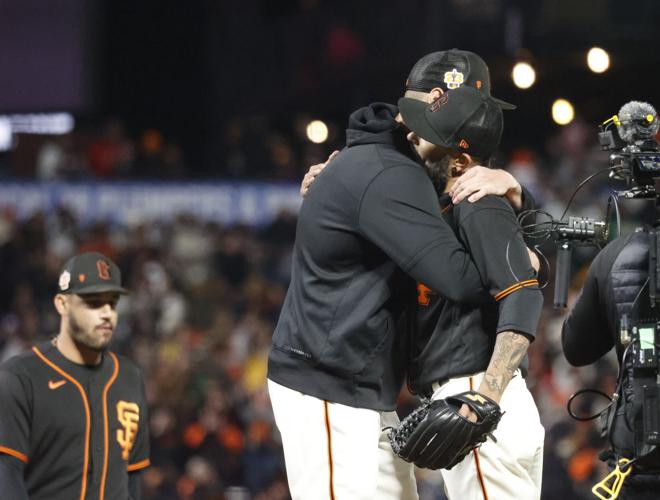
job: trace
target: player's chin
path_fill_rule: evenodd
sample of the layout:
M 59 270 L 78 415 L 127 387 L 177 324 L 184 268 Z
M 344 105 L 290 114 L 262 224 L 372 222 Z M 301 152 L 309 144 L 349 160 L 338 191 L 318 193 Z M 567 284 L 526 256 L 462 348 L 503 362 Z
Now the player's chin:
M 114 329 L 104 328 L 97 328 L 94 333 L 95 334 L 88 344 L 88 347 L 98 350 L 103 350 L 107 348 L 111 341 L 114 333 Z

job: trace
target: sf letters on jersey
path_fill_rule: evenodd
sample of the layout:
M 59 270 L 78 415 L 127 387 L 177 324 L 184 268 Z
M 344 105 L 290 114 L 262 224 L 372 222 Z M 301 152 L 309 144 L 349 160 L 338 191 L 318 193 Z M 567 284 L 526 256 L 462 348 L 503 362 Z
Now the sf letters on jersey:
M 134 444 L 138 432 L 140 411 L 139 406 L 135 403 L 123 401 L 117 402 L 117 418 L 122 426 L 122 428 L 118 429 L 116 434 L 118 443 L 122 450 L 122 458 L 128 461 L 130 452 Z

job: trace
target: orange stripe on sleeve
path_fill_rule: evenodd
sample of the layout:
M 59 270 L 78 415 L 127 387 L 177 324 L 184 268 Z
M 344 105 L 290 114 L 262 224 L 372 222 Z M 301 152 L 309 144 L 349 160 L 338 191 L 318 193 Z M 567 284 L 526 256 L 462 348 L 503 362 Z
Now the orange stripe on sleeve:
M 512 293 L 519 290 L 523 288 L 534 286 L 538 286 L 538 279 L 532 279 L 516 283 L 501 291 L 493 297 L 497 301 L 499 301 Z
M 129 472 L 131 472 L 143 469 L 149 466 L 150 466 L 150 459 L 145 459 L 145 460 L 138 462 L 137 463 L 128 465 L 127 470 Z
M 1 446 L 0 447 L 0 453 L 3 453 L 14 457 L 18 459 L 27 464 L 29 460 L 28 461 L 28 457 L 24 454 L 16 450 L 7 447 Z

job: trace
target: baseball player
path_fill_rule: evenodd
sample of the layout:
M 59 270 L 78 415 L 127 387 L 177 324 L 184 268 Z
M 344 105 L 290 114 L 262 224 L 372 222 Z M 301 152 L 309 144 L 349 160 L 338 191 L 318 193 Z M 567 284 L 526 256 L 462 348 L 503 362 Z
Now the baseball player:
M 54 304 L 61 318 L 59 332 L 52 340 L 38 344 L 26 353 L 13 357 L 0 366 L 0 497 L 15 500 L 31 499 L 56 500 L 90 499 L 111 500 L 135 500 L 141 497 L 140 472 L 149 465 L 149 449 L 147 407 L 140 371 L 132 362 L 107 350 L 117 321 L 117 302 L 126 291 L 121 285 L 121 274 L 117 265 L 101 254 L 90 252 L 75 256 L 68 261 L 61 272 Z
M 541 312 L 543 299 L 514 213 L 510 205 L 500 197 L 486 196 L 473 203 L 453 204 L 448 194 L 457 179 L 476 164 L 486 162 L 499 144 L 503 123 L 501 109 L 492 99 L 471 87 L 464 86 L 446 93 L 430 105 L 410 98 L 399 99 L 399 108 L 406 126 L 412 130 L 407 137 L 435 176 L 445 184 L 445 193 L 440 200 L 443 217 L 469 252 L 492 298 L 480 304 L 456 303 L 422 283 L 418 284 L 418 310 L 409 377 L 412 389 L 432 399 L 441 399 L 467 391 L 476 391 L 499 404 L 504 415 L 490 439 L 450 470 L 442 471 L 449 498 L 464 500 L 540 499 L 544 432 L 536 406 L 523 378 L 527 366 L 519 367 L 536 332 Z M 460 413 L 473 420 L 477 418 L 464 405 Z
M 334 499 L 415 499 L 417 494 L 411 466 L 394 456 L 383 428 L 399 423 L 393 408 L 407 367 L 405 337 L 394 334 L 408 295 L 414 294 L 414 284 L 406 274 L 429 285 L 453 300 L 477 300 L 482 281 L 450 227 L 439 216 L 440 208 L 433 184 L 405 141 L 405 131 L 396 120 L 397 107 L 377 102 L 350 115 L 346 149 L 333 159 L 333 167 L 322 174 L 322 181 L 314 184 L 306 195 L 299 216 L 293 259 L 292 279 L 274 336 L 269 359 L 268 384 L 276 422 L 282 436 L 289 486 L 293 498 Z M 489 70 L 476 54 L 469 53 L 469 65 L 459 65 L 454 56 L 464 51 L 449 51 L 437 54 L 419 73 L 438 83 L 459 81 L 479 87 L 481 93 L 490 94 Z M 411 88 L 407 91 L 427 101 L 436 90 Z

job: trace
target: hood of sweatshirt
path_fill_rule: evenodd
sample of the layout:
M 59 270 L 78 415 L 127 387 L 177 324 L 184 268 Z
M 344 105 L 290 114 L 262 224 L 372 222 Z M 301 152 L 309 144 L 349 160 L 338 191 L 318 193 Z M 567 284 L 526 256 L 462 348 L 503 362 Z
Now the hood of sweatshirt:
M 394 120 L 398 113 L 398 108 L 393 105 L 385 103 L 375 103 L 359 109 L 352 113 L 349 118 L 347 133 L 347 146 L 350 147 L 358 145 L 371 144 L 390 144 L 401 145 L 405 138 L 403 127 Z

